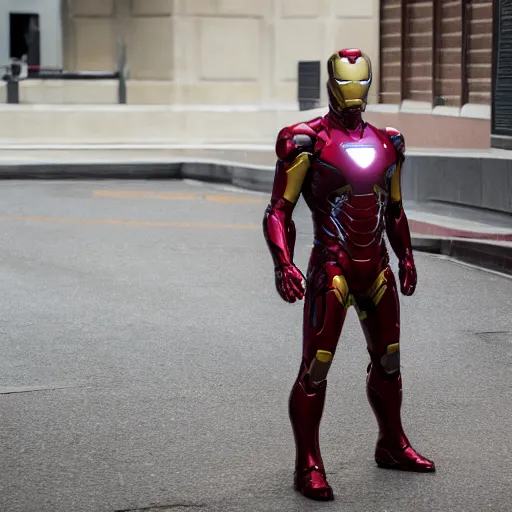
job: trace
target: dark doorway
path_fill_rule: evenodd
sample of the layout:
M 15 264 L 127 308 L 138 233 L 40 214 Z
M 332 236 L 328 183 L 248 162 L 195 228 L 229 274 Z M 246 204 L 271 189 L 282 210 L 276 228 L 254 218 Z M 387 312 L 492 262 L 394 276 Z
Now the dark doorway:
M 40 43 L 39 20 L 39 15 L 30 13 L 10 13 L 10 57 L 20 59 L 26 55 L 28 66 L 40 66 Z

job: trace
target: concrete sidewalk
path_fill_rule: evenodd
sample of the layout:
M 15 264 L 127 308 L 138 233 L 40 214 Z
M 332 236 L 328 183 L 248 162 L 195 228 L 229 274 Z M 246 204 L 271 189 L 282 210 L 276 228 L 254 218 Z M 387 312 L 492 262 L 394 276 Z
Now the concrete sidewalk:
M 512 215 L 467 208 L 463 208 L 453 205 L 437 203 L 420 203 L 405 200 L 404 204 L 412 232 L 429 236 L 484 240 L 496 242 L 512 242 Z
M 76 164 L 169 162 L 182 161 L 182 158 L 256 165 L 266 167 L 273 167 L 276 159 L 273 144 L 140 144 L 119 145 L 79 144 L 74 145 L 54 144 L 41 145 L 27 144 L 0 144 L 0 165 L 4 166 L 21 164 L 54 163 L 74 165 Z M 456 158 L 490 158 L 498 160 L 512 160 L 512 152 L 494 148 L 487 150 L 478 149 L 474 150 L 463 149 L 415 148 L 409 147 L 406 151 L 407 157 L 430 157 L 434 156 Z
M 400 297 L 403 347 L 404 419 L 411 441 L 438 465 L 438 473 L 429 476 L 380 470 L 373 459 L 378 426 L 365 395 L 365 375 L 369 359 L 364 335 L 355 310 L 348 313 L 330 376 L 328 405 L 322 424 L 322 447 L 330 481 L 339 499 L 326 505 L 312 503 L 293 490 L 294 443 L 286 403 L 301 361 L 302 302 L 291 305 L 278 298 L 270 258 L 260 225 L 269 194 L 243 191 L 221 184 L 181 181 L 70 181 L 0 181 L 2 262 L 0 266 L 0 307 L 2 311 L 0 378 L 2 460 L 0 512 L 439 512 L 504 512 L 510 500 L 510 452 L 506 450 L 512 412 L 510 369 L 512 280 L 416 252 L 419 284 L 413 297 Z M 302 200 L 294 215 L 297 227 L 295 262 L 305 271 L 312 246 L 310 213 Z M 208 201 L 212 195 L 241 201 Z M 391 254 L 392 269 L 396 272 L 396 258 Z
M 498 213 L 467 209 L 462 209 L 452 205 L 430 203 L 424 204 L 406 201 L 404 206 L 408 217 L 414 249 L 421 251 L 448 256 L 467 263 L 512 275 L 512 216 Z
M 91 149 L 86 146 L 56 146 L 52 149 L 39 146 L 4 147 L 0 154 L 0 179 L 94 179 L 150 178 L 192 179 L 227 183 L 235 186 L 267 193 L 271 191 L 274 174 L 275 156 L 272 146 L 226 145 L 180 146 L 172 145 L 108 146 Z M 483 209 L 463 207 L 440 202 L 406 201 L 406 209 L 416 249 L 457 257 L 465 261 L 512 274 L 512 215 L 505 212 L 490 212 Z M 507 160 L 512 156 L 509 152 L 497 150 L 486 152 L 452 151 L 451 157 L 471 158 L 480 159 L 485 152 L 490 159 Z M 408 156 L 439 155 L 443 152 L 408 150 Z M 406 197 L 412 198 L 409 186 L 404 188 Z

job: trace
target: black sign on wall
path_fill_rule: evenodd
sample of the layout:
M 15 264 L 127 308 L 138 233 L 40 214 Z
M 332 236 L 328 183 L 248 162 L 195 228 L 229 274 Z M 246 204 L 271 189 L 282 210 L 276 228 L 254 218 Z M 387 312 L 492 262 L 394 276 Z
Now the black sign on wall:
M 512 0 L 494 0 L 493 11 L 493 58 L 492 95 L 491 146 L 507 149 L 512 149 Z
M 318 108 L 320 104 L 320 79 L 321 65 L 320 61 L 299 61 L 298 66 L 298 100 L 300 110 L 305 110 Z

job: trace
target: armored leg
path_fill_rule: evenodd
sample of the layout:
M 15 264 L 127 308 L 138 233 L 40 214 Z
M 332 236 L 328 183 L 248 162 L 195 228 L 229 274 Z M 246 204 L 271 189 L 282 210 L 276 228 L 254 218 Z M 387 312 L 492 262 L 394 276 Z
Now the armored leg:
M 411 446 L 403 430 L 400 413 L 402 400 L 402 385 L 399 355 L 399 332 L 400 328 L 399 303 L 395 280 L 391 270 L 388 266 L 379 276 L 374 284 L 363 297 L 358 299 L 360 309 L 365 311 L 360 316 L 371 358 L 367 378 L 367 396 L 378 421 L 379 433 L 375 455 L 376 462 L 380 467 L 421 472 L 435 471 L 434 463 L 418 454 Z
M 304 327 L 303 356 L 299 374 L 291 393 L 289 403 L 289 412 L 296 444 L 295 488 L 308 498 L 319 500 L 333 500 L 333 492 L 327 481 L 319 445 L 319 430 L 325 399 L 327 383 L 326 379 L 336 348 L 346 314 L 343 302 L 348 296 L 348 289 L 338 267 L 329 267 L 324 275 L 325 287 L 317 287 L 310 279 L 306 296 L 304 311 Z

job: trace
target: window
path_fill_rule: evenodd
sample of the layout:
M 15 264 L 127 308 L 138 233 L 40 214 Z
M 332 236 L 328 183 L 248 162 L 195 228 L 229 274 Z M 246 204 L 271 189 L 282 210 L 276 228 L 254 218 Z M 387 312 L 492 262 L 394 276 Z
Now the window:
M 20 59 L 25 56 L 29 65 L 40 66 L 40 46 L 39 23 L 39 15 L 28 13 L 10 13 L 10 58 Z
M 493 21 L 492 0 L 381 0 L 381 33 L 380 37 L 381 57 L 381 78 L 380 101 L 384 103 L 399 103 L 405 99 L 428 102 L 434 105 L 444 105 L 459 106 L 469 103 L 489 104 L 491 95 L 491 62 Z

